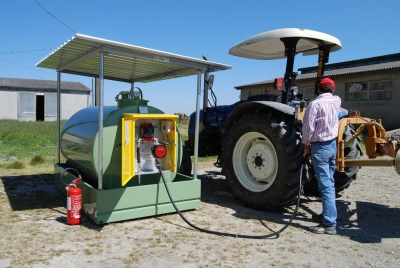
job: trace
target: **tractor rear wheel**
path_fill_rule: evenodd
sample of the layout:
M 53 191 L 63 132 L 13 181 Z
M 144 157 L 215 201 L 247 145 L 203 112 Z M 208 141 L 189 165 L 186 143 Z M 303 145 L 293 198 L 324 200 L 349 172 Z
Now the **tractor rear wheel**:
M 303 147 L 300 140 L 300 135 L 293 126 L 286 123 L 284 116 L 271 111 L 264 113 L 252 113 L 244 115 L 234 123 L 227 133 L 224 145 L 222 157 L 222 164 L 223 172 L 232 191 L 241 201 L 252 207 L 271 210 L 281 208 L 291 203 L 297 196 L 299 188 L 299 175 L 302 164 L 302 157 Z
M 335 181 L 335 185 L 336 193 L 338 193 L 344 190 L 350 186 L 350 185 L 356 178 L 359 167 L 345 167 L 345 172 L 341 172 L 335 171 L 334 177 Z M 360 144 L 360 140 L 357 138 L 353 143 L 346 147 L 344 151 L 344 155 L 346 159 L 356 159 L 360 158 L 363 154 Z M 318 190 L 318 183 L 315 174 L 312 169 L 308 172 L 309 182 L 305 184 L 304 189 L 305 194 L 319 196 L 320 194 Z M 345 130 L 342 137 L 345 141 L 349 140 L 352 136 L 354 132 L 354 128 L 352 125 L 348 125 Z

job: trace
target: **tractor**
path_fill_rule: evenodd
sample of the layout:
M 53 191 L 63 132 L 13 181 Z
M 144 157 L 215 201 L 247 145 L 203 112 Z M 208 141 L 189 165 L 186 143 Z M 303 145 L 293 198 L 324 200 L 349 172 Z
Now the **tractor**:
M 193 154 L 196 123 L 199 129 L 198 156 L 218 156 L 215 165 L 221 168 L 234 195 L 247 205 L 258 209 L 275 210 L 292 204 L 297 196 L 300 187 L 304 186 L 304 193 L 318 194 L 317 179 L 310 159 L 304 162 L 301 139 L 302 119 L 310 100 L 304 100 L 296 85 L 297 73 L 293 71 L 295 56 L 300 53 L 304 55 L 318 55 L 318 69 L 315 86 L 315 95 L 317 95 L 317 83 L 324 75 L 325 65 L 328 61 L 330 53 L 341 49 L 341 42 L 336 37 L 316 31 L 296 28 L 289 28 L 270 31 L 247 38 L 230 49 L 229 54 L 252 59 L 267 60 L 286 58 L 286 69 L 283 78 L 275 79 L 274 88 L 282 93 L 280 95 L 274 94 L 257 95 L 230 105 L 217 105 L 217 99 L 212 89 L 214 77 L 206 73 L 203 98 L 203 110 L 198 121 L 195 120 L 195 114 L 191 114 L 189 121 L 188 138 L 185 144 L 188 154 Z M 388 138 L 380 121 L 361 117 L 358 111 L 352 111 L 342 108 L 339 114 L 339 131 L 337 139 L 337 164 L 335 174 L 335 186 L 337 194 L 347 188 L 356 178 L 360 166 L 394 166 L 400 174 L 399 136 Z M 363 153 L 359 142 L 363 133 L 368 160 L 359 160 Z M 376 159 L 377 156 L 389 155 L 390 159 Z M 302 174 L 304 185 L 300 185 L 299 175 Z

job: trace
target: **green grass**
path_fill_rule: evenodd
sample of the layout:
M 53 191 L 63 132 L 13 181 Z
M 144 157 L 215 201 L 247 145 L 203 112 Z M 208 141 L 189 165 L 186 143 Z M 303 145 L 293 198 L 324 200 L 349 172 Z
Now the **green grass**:
M 184 143 L 188 138 L 188 125 L 186 124 L 179 124 L 178 123 L 177 128 L 181 136 L 181 138 L 183 142 Z
M 0 160 L 4 160 L 12 157 L 16 157 L 20 161 L 26 162 L 35 165 L 47 162 L 55 162 L 57 155 L 57 122 L 24 122 L 4 121 L 0 121 Z M 62 128 L 65 122 L 62 122 Z

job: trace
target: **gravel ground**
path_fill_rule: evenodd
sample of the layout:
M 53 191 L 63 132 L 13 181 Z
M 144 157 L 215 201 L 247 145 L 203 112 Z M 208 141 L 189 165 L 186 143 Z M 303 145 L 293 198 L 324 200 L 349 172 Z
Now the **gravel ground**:
M 338 215 L 338 234 L 333 236 L 312 234 L 306 230 L 307 226 L 316 225 L 311 220 L 311 215 L 321 213 L 321 204 L 319 198 L 302 196 L 298 213 L 292 224 L 277 237 L 262 239 L 249 239 L 218 236 L 193 230 L 176 214 L 166 215 L 103 225 L 96 225 L 84 216 L 81 225 L 69 226 L 66 222 L 65 197 L 54 189 L 51 174 L 9 176 L 0 176 L 0 267 L 204 267 L 400 267 L 400 196 L 398 192 L 400 188 L 400 177 L 392 167 L 363 167 L 358 174 L 358 179 L 337 199 Z M 260 211 L 244 206 L 232 196 L 219 169 L 211 165 L 203 165 L 199 169 L 199 177 L 202 181 L 202 203 L 199 209 L 182 213 L 189 221 L 200 227 L 218 231 L 254 235 L 264 235 L 280 229 L 287 223 L 296 206 L 291 206 L 284 210 L 274 212 Z

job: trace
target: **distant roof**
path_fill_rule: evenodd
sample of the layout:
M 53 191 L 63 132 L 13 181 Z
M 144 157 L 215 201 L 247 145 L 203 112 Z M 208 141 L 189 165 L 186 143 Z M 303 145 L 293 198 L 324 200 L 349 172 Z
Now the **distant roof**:
M 192 75 L 207 71 L 212 72 L 222 70 L 231 69 L 231 66 L 200 59 L 193 58 L 161 51 L 108 40 L 79 34 L 73 38 L 43 59 L 35 66 L 46 68 L 55 69 L 60 72 L 95 77 L 99 77 L 100 73 L 100 54 L 104 53 L 104 78 L 112 80 L 132 83 L 133 82 L 142 82 L 142 83 Z
M 329 64 L 325 64 L 325 71 L 339 69 L 349 68 L 354 67 L 358 67 L 368 65 L 374 65 L 378 64 L 385 63 L 400 61 L 400 53 L 392 53 L 394 54 L 389 54 L 378 56 L 347 61 Z M 297 69 L 303 74 L 317 72 L 318 66 L 313 66 L 311 67 L 307 67 Z
M 32 79 L 10 78 L 0 78 L 0 88 L 7 88 L 30 89 L 53 90 L 57 90 L 57 81 L 53 80 L 40 80 Z M 60 86 L 62 91 L 68 90 L 71 91 L 89 91 L 91 90 L 80 82 L 61 82 Z
M 359 73 L 363 73 L 379 71 L 391 69 L 400 69 L 400 60 L 397 61 L 394 61 L 376 64 L 371 64 L 360 66 L 348 68 L 344 68 L 325 71 L 324 74 L 326 76 L 334 76 L 350 74 Z M 240 89 L 244 87 L 259 85 L 264 84 L 269 84 L 274 82 L 274 80 L 267 80 L 254 83 L 241 85 L 239 86 L 235 86 L 236 89 Z M 311 72 L 313 73 L 299 74 L 295 80 L 309 79 L 318 77 L 316 72 Z M 338 65 L 342 63 L 337 63 L 336 63 Z M 367 59 L 372 59 L 371 57 Z M 349 62 L 342 62 L 347 63 Z
M 379 71 L 383 70 L 400 68 L 400 61 L 394 61 L 392 62 L 368 65 L 348 68 L 347 68 L 325 71 L 324 75 L 329 76 L 334 76 L 347 74 L 360 73 Z M 298 75 L 297 78 L 298 79 L 316 78 L 318 73 L 314 72 L 316 73 L 310 73 Z

